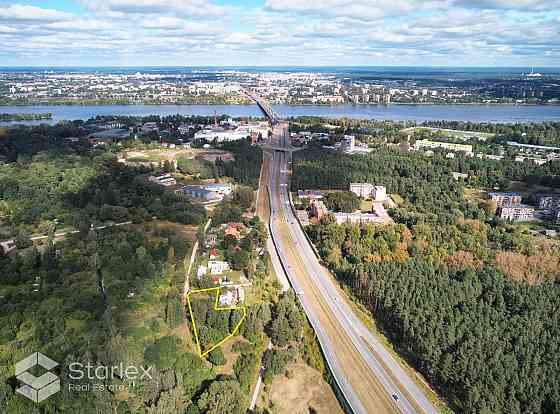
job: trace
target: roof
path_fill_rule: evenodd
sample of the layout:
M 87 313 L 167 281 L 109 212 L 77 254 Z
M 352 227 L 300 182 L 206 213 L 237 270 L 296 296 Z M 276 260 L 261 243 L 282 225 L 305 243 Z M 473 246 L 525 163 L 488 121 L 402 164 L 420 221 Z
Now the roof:
M 521 194 L 516 192 L 491 192 L 487 194 L 492 197 L 493 196 L 521 196 Z
M 518 203 L 520 204 L 513 204 L 507 205 L 502 207 L 502 209 L 514 208 L 518 209 L 519 208 L 527 208 L 534 209 L 534 207 L 529 205 Z

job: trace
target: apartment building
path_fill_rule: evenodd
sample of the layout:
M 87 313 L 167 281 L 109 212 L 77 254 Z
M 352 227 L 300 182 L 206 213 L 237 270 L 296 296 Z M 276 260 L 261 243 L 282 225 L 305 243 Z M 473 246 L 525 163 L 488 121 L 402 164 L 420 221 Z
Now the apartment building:
M 492 201 L 496 202 L 496 206 L 499 207 L 510 205 L 520 204 L 522 200 L 521 194 L 514 192 L 492 192 L 487 194 Z
M 534 213 L 535 209 L 530 206 L 522 204 L 511 204 L 502 206 L 499 210 L 499 217 L 505 220 L 516 221 L 526 221 L 534 219 Z

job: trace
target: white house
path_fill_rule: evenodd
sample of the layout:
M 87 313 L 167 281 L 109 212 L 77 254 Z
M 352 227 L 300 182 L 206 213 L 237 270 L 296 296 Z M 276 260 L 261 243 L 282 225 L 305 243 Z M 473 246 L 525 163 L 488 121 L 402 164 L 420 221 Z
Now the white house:
M 214 260 L 210 260 L 208 263 L 208 267 L 212 275 L 218 275 L 222 274 L 230 269 L 229 263 L 224 261 Z

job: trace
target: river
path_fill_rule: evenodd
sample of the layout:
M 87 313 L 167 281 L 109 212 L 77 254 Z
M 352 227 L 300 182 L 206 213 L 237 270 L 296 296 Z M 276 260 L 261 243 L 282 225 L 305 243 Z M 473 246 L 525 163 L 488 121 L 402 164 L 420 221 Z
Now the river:
M 416 121 L 435 120 L 449 120 L 483 122 L 529 122 L 560 121 L 560 105 L 552 106 L 483 105 L 479 104 L 465 105 L 408 105 L 392 104 L 387 106 L 381 105 L 354 105 L 346 104 L 329 106 L 313 105 L 272 105 L 277 113 L 284 117 L 306 116 L 341 117 L 386 120 L 412 120 Z M 97 115 L 127 115 L 136 116 L 181 114 L 186 115 L 201 115 L 226 114 L 234 117 L 261 116 L 261 112 L 256 105 L 232 105 L 72 105 L 0 106 L 0 113 L 52 113 L 53 119 L 49 121 L 34 121 L 4 122 L 0 125 L 19 123 L 31 125 L 45 123 L 52 124 L 62 120 L 88 119 Z

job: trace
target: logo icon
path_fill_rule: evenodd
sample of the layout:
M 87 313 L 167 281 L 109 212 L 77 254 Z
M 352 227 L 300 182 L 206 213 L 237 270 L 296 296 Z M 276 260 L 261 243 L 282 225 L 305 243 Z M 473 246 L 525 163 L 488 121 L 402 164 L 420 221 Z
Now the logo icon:
M 15 368 L 16 378 L 24 384 L 15 391 L 38 404 L 48 398 L 52 395 L 60 391 L 60 378 L 50 371 L 59 364 L 41 353 L 37 352 L 16 363 Z M 48 371 L 42 375 L 37 377 L 28 371 L 37 366 L 39 366 Z

